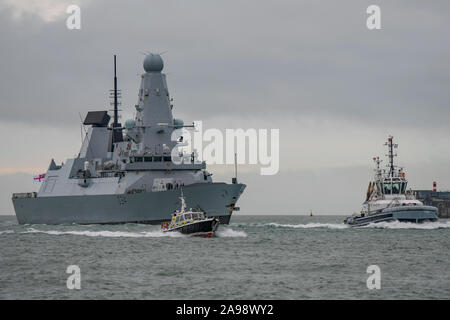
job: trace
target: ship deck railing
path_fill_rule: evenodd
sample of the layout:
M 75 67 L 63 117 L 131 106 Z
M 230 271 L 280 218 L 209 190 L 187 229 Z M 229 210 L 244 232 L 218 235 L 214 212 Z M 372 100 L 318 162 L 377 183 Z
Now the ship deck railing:
M 126 172 L 122 171 L 116 170 L 113 170 L 109 171 L 99 171 L 95 174 L 84 175 L 83 171 L 78 172 L 74 175 L 69 178 L 80 179 L 87 179 L 106 178 L 118 177 L 120 178 L 124 176 Z
M 102 178 L 119 177 L 119 178 L 124 176 L 126 174 L 122 171 L 100 171 L 98 172 L 99 176 L 97 177 Z

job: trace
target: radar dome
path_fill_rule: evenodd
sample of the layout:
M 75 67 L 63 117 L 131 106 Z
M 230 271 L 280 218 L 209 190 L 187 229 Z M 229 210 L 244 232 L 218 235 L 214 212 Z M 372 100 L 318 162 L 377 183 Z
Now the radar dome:
M 173 123 L 175 127 L 176 128 L 180 128 L 184 126 L 184 121 L 180 119 L 175 119 L 174 118 Z
M 145 71 L 148 72 L 161 72 L 164 66 L 163 60 L 159 54 L 155 54 L 149 53 L 144 60 L 143 65 Z
M 130 119 L 129 119 L 125 121 L 125 128 L 129 130 L 134 128 L 136 124 L 135 121 L 136 120 Z

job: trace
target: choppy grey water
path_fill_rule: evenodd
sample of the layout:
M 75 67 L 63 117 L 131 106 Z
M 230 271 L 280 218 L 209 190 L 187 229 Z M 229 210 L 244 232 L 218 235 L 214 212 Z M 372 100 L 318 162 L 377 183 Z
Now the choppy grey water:
M 379 224 L 361 228 L 349 228 L 342 223 L 343 217 L 329 216 L 243 216 L 235 215 L 230 226 L 220 226 L 217 237 L 208 239 L 161 233 L 158 226 L 138 225 L 69 225 L 65 226 L 33 225 L 19 226 L 14 216 L 0 217 L 0 299 L 412 299 L 450 299 L 450 221 L 446 220 L 420 225 L 404 223 Z M 78 265 L 81 271 L 81 290 L 69 290 L 65 284 L 69 276 L 66 272 L 68 265 Z M 381 268 L 381 289 L 368 290 L 366 283 L 368 277 L 367 266 L 376 264 Z

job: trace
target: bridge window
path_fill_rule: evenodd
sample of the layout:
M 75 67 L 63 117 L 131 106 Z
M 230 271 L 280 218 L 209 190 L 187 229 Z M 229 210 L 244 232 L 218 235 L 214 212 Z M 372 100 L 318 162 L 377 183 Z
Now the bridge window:
M 160 156 L 155 156 L 154 159 L 155 162 L 161 162 L 162 161 L 162 157 Z
M 401 192 L 402 194 L 406 193 L 407 183 L 405 182 L 406 183 L 402 183 L 402 187 Z
M 164 156 L 164 161 L 166 162 L 170 162 L 171 161 L 171 157 L 169 156 Z
M 384 183 L 384 194 L 391 194 L 392 188 L 392 184 L 390 183 Z
M 144 157 L 144 162 L 152 162 L 152 157 Z
M 143 162 L 143 157 L 135 157 L 135 162 Z
M 399 194 L 400 192 L 401 183 L 396 182 L 398 183 L 393 183 L 392 186 L 392 193 L 395 194 Z

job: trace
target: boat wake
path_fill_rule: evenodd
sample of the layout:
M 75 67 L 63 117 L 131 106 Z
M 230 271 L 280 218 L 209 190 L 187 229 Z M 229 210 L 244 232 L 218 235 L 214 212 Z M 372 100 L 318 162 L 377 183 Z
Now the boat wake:
M 333 223 L 317 223 L 297 224 L 286 224 L 272 223 L 268 223 L 266 224 L 261 225 L 263 226 L 267 226 L 280 228 L 284 228 L 305 229 L 318 228 L 339 229 L 346 229 L 349 227 L 348 226 L 342 223 L 341 224 Z
M 389 229 L 419 229 L 428 230 L 443 229 L 450 228 L 450 220 L 445 221 L 429 222 L 420 223 L 420 224 L 408 222 L 401 222 L 397 221 L 387 222 L 372 223 L 368 225 L 360 227 L 359 228 Z M 354 229 L 346 224 L 340 223 L 317 223 L 295 224 L 283 224 L 272 222 L 273 223 L 257 224 L 250 224 L 245 226 L 250 227 L 266 227 L 294 229 L 308 229 L 323 228 L 339 230 L 342 229 Z
M 221 238 L 234 237 L 247 237 L 247 233 L 243 231 L 237 231 L 230 228 L 224 228 L 224 229 L 216 231 L 216 236 Z
M 117 231 L 101 230 L 97 231 L 87 230 L 42 230 L 34 228 L 27 228 L 26 231 L 19 232 L 12 230 L 8 230 L 0 231 L 0 235 L 9 233 L 30 234 L 43 234 L 59 236 L 70 235 L 93 237 L 122 238 L 149 238 L 172 237 L 188 237 L 178 232 L 163 232 L 159 230 L 135 232 L 127 231 Z M 247 237 L 247 233 L 243 231 L 239 231 L 228 228 L 224 228 L 224 229 L 216 231 L 216 236 L 222 238 Z
M 419 229 L 426 230 L 445 229 L 450 228 L 450 220 L 445 221 L 427 222 L 416 224 L 418 223 L 404 222 L 394 221 L 390 222 L 386 222 L 372 223 L 366 226 L 362 227 L 363 228 L 387 229 Z
M 96 231 L 92 230 L 42 230 L 34 228 L 28 228 L 24 231 L 10 230 L 0 230 L 0 235 L 15 234 L 43 234 L 59 236 L 69 235 L 93 237 L 120 238 L 150 238 L 173 237 L 187 237 L 179 232 L 162 232 L 161 230 L 139 231 L 120 231 L 100 230 Z M 433 222 L 427 222 L 419 224 L 408 222 L 397 222 L 399 221 L 373 223 L 368 225 L 356 228 L 357 229 L 365 228 L 380 229 L 412 229 L 425 230 L 450 229 L 450 220 Z M 295 224 L 282 224 L 273 222 L 262 224 L 254 224 L 244 225 L 247 227 L 263 227 L 293 229 L 316 229 L 324 228 L 337 230 L 348 229 L 354 229 L 345 224 L 333 223 L 317 223 Z M 244 238 L 248 236 L 247 232 L 240 230 L 234 230 L 229 227 L 224 227 L 216 231 L 216 236 L 220 238 Z
M 81 231 L 74 231 L 76 230 L 68 231 L 46 230 L 40 230 L 32 228 L 29 228 L 25 231 L 20 233 L 40 233 L 52 235 L 73 235 L 93 237 L 105 237 L 118 238 L 122 237 L 133 238 L 148 238 L 171 237 L 185 237 L 181 233 L 175 232 L 169 232 L 165 233 L 159 230 L 151 231 L 136 232 L 116 231 L 91 231 L 87 230 Z

